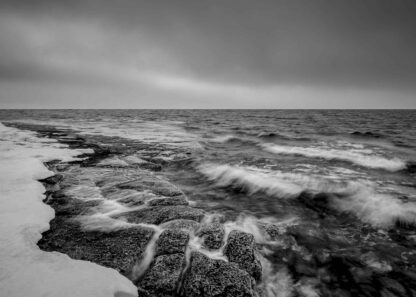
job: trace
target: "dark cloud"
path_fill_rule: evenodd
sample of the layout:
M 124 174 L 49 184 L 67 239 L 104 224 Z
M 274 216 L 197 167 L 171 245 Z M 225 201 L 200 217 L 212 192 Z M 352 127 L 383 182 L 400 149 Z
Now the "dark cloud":
M 131 92 L 136 88 L 150 82 L 150 87 L 171 89 L 194 90 L 200 87 L 204 90 L 213 87 L 214 93 L 235 86 L 239 89 L 238 94 L 244 93 L 244 88 L 274 88 L 278 86 L 304 86 L 312 88 L 381 89 L 387 92 L 404 92 L 407 98 L 416 92 L 416 2 L 411 0 L 276 0 L 250 1 L 246 0 L 178 1 L 167 0 L 137 1 L 132 0 L 112 1 L 69 1 L 1 1 L 0 6 L 0 81 L 58 81 L 62 83 L 103 85 L 114 84 Z

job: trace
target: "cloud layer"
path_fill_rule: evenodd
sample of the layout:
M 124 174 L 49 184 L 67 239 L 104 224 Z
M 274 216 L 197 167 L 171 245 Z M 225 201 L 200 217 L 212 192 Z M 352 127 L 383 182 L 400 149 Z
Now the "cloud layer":
M 89 0 L 83 1 L 1 1 L 0 9 L 0 107 L 34 107 L 173 108 L 219 108 L 223 107 L 246 108 L 416 108 L 416 55 L 416 2 L 408 0 L 348 0 L 296 0 L 250 1 L 246 0 L 176 1 Z

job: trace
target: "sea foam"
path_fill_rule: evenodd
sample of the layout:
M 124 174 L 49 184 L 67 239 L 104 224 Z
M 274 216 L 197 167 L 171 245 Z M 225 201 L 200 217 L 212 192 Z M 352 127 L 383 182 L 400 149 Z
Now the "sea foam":
M 349 162 L 364 167 L 378 169 L 382 169 L 390 171 L 398 171 L 406 168 L 406 162 L 396 157 L 390 159 L 377 155 L 372 151 L 368 149 L 367 150 L 349 149 L 340 149 L 323 146 L 321 147 L 311 147 L 289 146 L 285 146 L 273 144 L 261 144 L 262 148 L 267 151 L 275 154 L 290 155 L 298 155 L 310 158 L 320 158 L 328 160 L 337 160 Z
M 126 278 L 120 275 L 117 271 L 84 261 L 72 260 L 66 255 L 41 251 L 35 243 L 41 238 L 41 233 L 49 228 L 49 222 L 54 216 L 53 210 L 42 202 L 44 188 L 38 180 L 53 175 L 42 163 L 51 160 L 57 160 L 70 161 L 76 159 L 76 156 L 90 151 L 80 150 L 71 150 L 50 140 L 46 140 L 36 137 L 34 133 L 6 127 L 0 123 L 0 239 L 0 291 L 2 295 L 11 297 L 18 296 L 69 296 L 137 296 L 137 288 Z
M 397 222 L 405 224 L 416 224 L 416 203 L 412 202 L 405 202 L 392 195 L 384 193 L 380 193 L 376 191 L 376 185 L 369 182 L 360 180 L 356 181 L 335 180 L 330 178 L 306 175 L 306 174 L 266 170 L 250 167 L 225 165 L 221 165 L 210 163 L 205 163 L 198 167 L 199 171 L 205 175 L 208 179 L 223 187 L 227 186 L 243 188 L 250 194 L 258 192 L 262 192 L 274 197 L 282 199 L 297 198 L 302 192 L 309 192 L 313 194 L 324 193 L 329 193 L 331 198 L 328 206 L 338 211 L 351 213 L 363 221 L 378 227 L 391 227 Z M 310 199 L 314 199 L 312 195 Z

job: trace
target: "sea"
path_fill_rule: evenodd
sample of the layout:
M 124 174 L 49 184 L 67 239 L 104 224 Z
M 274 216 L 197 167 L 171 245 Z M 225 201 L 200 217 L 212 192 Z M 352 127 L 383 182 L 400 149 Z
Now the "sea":
M 194 205 L 213 215 L 221 217 L 224 224 L 236 226 L 254 235 L 267 267 L 267 296 L 291 296 L 293 289 L 300 295 L 309 297 L 322 296 L 416 296 L 416 110 L 0 110 L 0 122 L 7 126 L 19 123 L 48 126 L 71 131 L 81 136 L 102 136 L 135 141 L 164 148 L 159 157 L 165 160 L 167 165 L 158 174 L 183 191 Z M 74 193 L 81 197 L 93 193 L 85 189 Z M 264 228 L 271 224 L 276 228 L 265 236 Z M 114 159 L 116 163 L 124 160 Z

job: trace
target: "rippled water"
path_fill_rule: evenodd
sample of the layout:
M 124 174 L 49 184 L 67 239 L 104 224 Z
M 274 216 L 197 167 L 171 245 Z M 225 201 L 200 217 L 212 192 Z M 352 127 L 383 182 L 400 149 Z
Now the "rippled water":
M 344 289 L 364 279 L 364 288 L 356 289 L 364 295 L 375 296 L 369 288 L 365 289 L 367 278 L 361 275 L 371 271 L 372 284 L 385 285 L 382 277 L 399 280 L 406 289 L 400 293 L 398 288 L 390 290 L 391 295 L 411 296 L 415 280 L 406 273 L 416 273 L 414 269 L 416 262 L 416 185 L 415 167 L 416 155 L 416 111 L 403 111 L 381 110 L 377 111 L 237 110 L 64 110 L 29 110 L 25 111 L 0 111 L 0 120 L 7 122 L 21 122 L 45 125 L 75 130 L 82 135 L 98 135 L 131 139 L 165 147 L 165 155 L 158 156 L 172 162 L 160 174 L 187 194 L 190 201 L 210 212 L 223 216 L 226 222 L 257 235 L 256 241 L 263 244 L 263 256 L 269 260 L 263 267 L 270 270 L 269 284 L 281 282 L 288 277 L 286 284 L 297 281 L 305 292 L 304 296 L 331 295 L 326 290 Z M 285 247 L 287 238 L 284 231 L 278 232 L 280 245 L 272 244 L 259 234 L 258 226 L 271 223 L 284 229 L 301 226 L 300 230 L 291 231 L 299 246 L 298 252 L 308 264 L 308 257 L 320 257 L 330 251 L 336 264 L 325 264 L 336 279 L 323 289 L 320 284 L 324 276 L 320 276 L 319 267 L 310 272 L 299 272 L 299 260 L 292 261 Z M 73 191 L 73 195 L 95 197 L 94 187 L 85 182 Z M 190 161 L 182 162 L 178 151 L 187 158 L 191 156 Z M 358 279 L 348 280 L 349 275 L 341 270 L 346 270 Z M 107 162 L 133 162 L 128 160 L 113 159 Z M 94 173 L 82 172 L 87 181 Z M 106 207 L 107 212 L 115 211 L 110 202 Z M 276 290 L 275 285 L 266 290 Z M 169 147 L 177 153 L 169 153 Z

